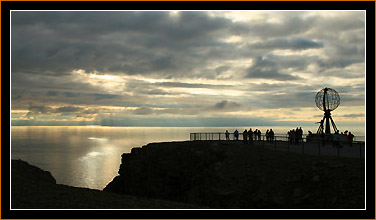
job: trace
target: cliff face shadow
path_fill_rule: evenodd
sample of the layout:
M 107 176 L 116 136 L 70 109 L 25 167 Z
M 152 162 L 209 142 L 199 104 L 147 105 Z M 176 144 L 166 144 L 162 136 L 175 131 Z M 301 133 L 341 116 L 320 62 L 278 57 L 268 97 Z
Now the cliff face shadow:
M 322 209 L 360 209 L 365 208 L 364 159 L 354 158 L 341 158 L 325 156 L 313 156 L 297 154 L 290 152 L 275 152 L 259 146 L 245 145 L 233 142 L 198 141 L 200 142 L 178 142 L 149 144 L 141 148 L 134 148 L 130 154 L 123 154 L 118 176 L 105 187 L 105 191 L 138 196 L 148 198 L 155 198 L 199 205 L 212 208 L 269 209 Z
M 56 181 L 50 172 L 41 169 L 21 160 L 12 160 L 11 191 L 11 208 L 14 209 L 192 209 L 203 208 L 200 206 L 187 204 L 153 199 L 149 199 L 126 195 L 121 195 L 92 189 L 68 186 L 60 184 L 56 184 Z

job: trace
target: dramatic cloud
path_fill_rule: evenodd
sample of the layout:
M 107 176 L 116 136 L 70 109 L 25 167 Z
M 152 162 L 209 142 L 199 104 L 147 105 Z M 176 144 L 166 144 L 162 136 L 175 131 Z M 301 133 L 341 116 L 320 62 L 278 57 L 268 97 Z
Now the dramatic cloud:
M 282 39 L 284 38 L 280 39 L 275 39 L 268 41 L 263 41 L 259 42 L 249 45 L 250 48 L 261 49 L 283 49 L 300 50 L 304 50 L 314 48 L 321 48 L 324 46 L 323 43 L 317 42 L 308 39 L 300 38 Z
M 71 112 L 77 112 L 82 110 L 83 109 L 79 107 L 67 106 L 63 106 L 65 107 L 60 107 L 55 110 L 56 113 L 60 113 Z
M 359 11 L 164 11 L 12 11 L 11 16 L 11 95 L 12 121 L 13 125 L 59 125 L 84 125 L 88 124 L 142 126 L 202 126 L 206 125 L 225 126 L 240 124 L 247 120 L 263 124 L 298 122 L 312 124 L 322 117 L 314 102 L 315 93 L 325 87 L 335 88 L 341 97 L 341 106 L 334 112 L 342 121 L 358 123 L 364 118 L 365 94 L 365 12 Z

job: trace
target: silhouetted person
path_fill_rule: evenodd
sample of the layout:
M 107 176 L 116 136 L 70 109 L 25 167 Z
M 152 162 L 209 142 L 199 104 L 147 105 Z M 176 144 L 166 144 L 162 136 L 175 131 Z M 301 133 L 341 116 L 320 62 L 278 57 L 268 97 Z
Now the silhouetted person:
M 229 133 L 227 129 L 225 133 L 226 140 L 229 140 Z
M 269 132 L 269 136 L 271 143 L 274 139 L 274 132 L 271 128 Z
M 239 134 L 238 130 L 236 129 L 234 133 L 234 140 L 238 140 Z
M 295 144 L 298 144 L 299 140 L 299 131 L 298 126 L 295 131 L 295 141 L 294 139 Z
M 251 128 L 250 128 L 248 132 L 249 144 L 253 144 L 253 132 Z
M 296 137 L 296 132 L 294 128 L 291 133 L 291 143 L 295 143 L 295 138 L 296 140 L 295 135 Z
M 261 131 L 259 129 L 257 133 L 258 138 L 259 142 L 261 139 Z
M 288 133 L 288 140 L 291 145 L 293 143 L 295 134 L 294 135 L 294 130 L 293 129 L 289 131 L 288 131 L 287 135 Z
M 268 143 L 270 141 L 269 130 L 268 128 L 265 134 L 266 140 Z
M 333 136 L 333 147 L 334 147 L 338 148 L 339 146 L 339 136 L 338 131 L 334 133 Z
M 248 143 L 248 131 L 245 129 L 243 133 L 243 143 L 246 144 Z
M 255 141 L 257 141 L 258 131 L 256 128 L 255 131 L 254 130 L 253 135 L 255 139 Z
M 352 146 L 352 144 L 354 136 L 351 132 L 349 132 L 347 137 L 350 145 L 351 148 Z
M 306 138 L 306 142 L 310 142 L 312 139 L 313 133 L 310 131 L 308 131 L 308 134 Z

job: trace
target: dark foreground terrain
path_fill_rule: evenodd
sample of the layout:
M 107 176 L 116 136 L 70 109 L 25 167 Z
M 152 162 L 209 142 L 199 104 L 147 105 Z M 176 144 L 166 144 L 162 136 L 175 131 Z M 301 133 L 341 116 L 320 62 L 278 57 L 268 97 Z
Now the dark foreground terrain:
M 341 158 L 325 156 L 311 156 L 287 152 L 275 151 L 260 147 L 227 142 L 201 142 L 180 142 L 154 143 L 138 148 L 134 148 L 130 154 L 123 154 L 118 176 L 110 183 L 106 187 L 103 191 L 79 188 L 56 184 L 54 179 L 49 172 L 43 171 L 22 161 L 12 161 L 12 208 L 111 208 L 132 209 L 136 208 L 175 209 L 207 208 L 276 209 L 315 209 L 319 208 L 332 209 L 364 209 L 365 187 L 364 159 L 354 158 Z
M 198 206 L 154 199 L 139 198 L 134 196 L 122 195 L 92 189 L 73 187 L 65 185 L 57 184 L 55 180 L 48 171 L 44 171 L 21 160 L 12 160 L 11 201 L 11 208 L 14 209 L 188 209 L 197 208 Z

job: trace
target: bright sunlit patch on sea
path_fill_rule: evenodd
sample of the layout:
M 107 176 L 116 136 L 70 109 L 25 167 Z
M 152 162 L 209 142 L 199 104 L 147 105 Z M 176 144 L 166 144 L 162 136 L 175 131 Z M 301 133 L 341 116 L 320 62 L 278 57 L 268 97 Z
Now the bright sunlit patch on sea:
M 87 138 L 90 140 L 101 141 L 108 141 L 108 139 L 106 138 L 102 138 L 92 137 Z
M 87 153 L 78 159 L 82 161 L 87 160 L 97 159 L 114 154 L 115 152 L 113 148 L 114 148 L 114 146 L 110 144 L 107 144 L 99 147 L 101 148 L 98 150 L 91 151 Z
M 94 152 L 90 152 L 88 153 L 84 156 L 79 159 L 81 160 L 85 160 L 93 158 L 104 155 L 106 153 L 102 152 L 92 151 Z

